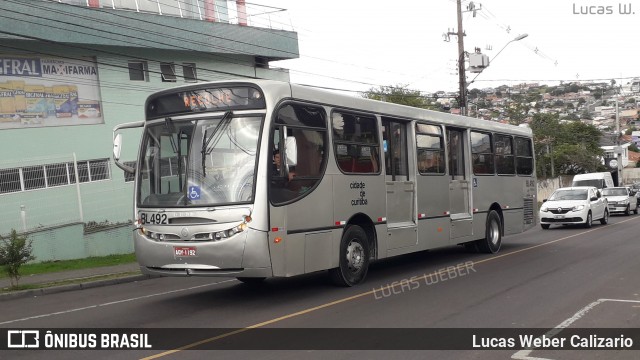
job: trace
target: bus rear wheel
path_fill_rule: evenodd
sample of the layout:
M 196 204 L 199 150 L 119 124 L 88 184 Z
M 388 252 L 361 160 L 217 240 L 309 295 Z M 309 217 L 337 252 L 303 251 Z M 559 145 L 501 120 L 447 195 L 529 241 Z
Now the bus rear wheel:
M 502 233 L 502 226 L 501 222 L 500 217 L 496 211 L 491 210 L 487 216 L 485 238 L 477 241 L 479 251 L 486 253 L 497 253 L 500 249 L 501 245 Z
M 370 252 L 368 239 L 365 231 L 359 225 L 349 225 L 343 234 L 340 245 L 339 254 L 339 267 L 329 270 L 329 274 L 332 281 L 335 285 L 348 287 L 356 285 L 363 281 L 368 271 Z

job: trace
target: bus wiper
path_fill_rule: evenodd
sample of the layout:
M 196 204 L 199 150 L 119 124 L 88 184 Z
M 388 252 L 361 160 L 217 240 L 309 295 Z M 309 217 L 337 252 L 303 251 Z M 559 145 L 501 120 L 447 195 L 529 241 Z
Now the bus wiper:
M 232 118 L 232 111 L 226 111 L 219 123 L 214 128 L 212 133 L 207 138 L 207 129 L 203 136 L 203 145 L 201 150 L 202 166 L 203 177 L 206 177 L 206 172 L 205 168 L 206 162 L 206 155 L 210 154 L 213 148 L 217 143 L 221 137 L 222 133 L 221 129 L 225 129 L 228 125 Z M 212 149 L 208 150 L 210 145 L 213 140 L 215 136 L 215 140 L 212 145 Z

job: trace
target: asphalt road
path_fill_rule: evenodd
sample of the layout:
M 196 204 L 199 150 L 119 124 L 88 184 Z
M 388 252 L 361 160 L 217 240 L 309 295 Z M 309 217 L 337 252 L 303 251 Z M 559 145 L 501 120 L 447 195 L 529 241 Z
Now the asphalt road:
M 612 216 L 609 225 L 595 225 L 591 229 L 560 227 L 543 230 L 538 227 L 522 234 L 504 238 L 501 253 L 494 255 L 468 253 L 461 247 L 451 247 L 379 261 L 372 265 L 366 283 L 353 288 L 337 288 L 329 284 L 325 272 L 286 279 L 271 279 L 257 287 L 246 286 L 233 279 L 209 278 L 163 278 L 2 302 L 0 313 L 0 329 L 63 329 L 68 332 L 79 328 L 166 329 L 175 341 L 149 350 L 51 351 L 14 350 L 5 352 L 11 359 L 66 359 L 70 358 L 115 359 L 148 358 L 171 359 L 200 359 L 204 356 L 217 359 L 327 359 L 512 359 L 542 358 L 553 359 L 640 359 L 640 350 L 566 351 L 516 348 L 505 350 L 409 350 L 419 348 L 448 348 L 450 339 L 467 344 L 468 334 L 477 331 L 480 338 L 490 328 L 508 328 L 513 337 L 538 331 L 560 338 L 555 329 L 598 328 L 633 329 L 635 346 L 640 349 L 640 216 Z M 243 349 L 257 341 L 263 346 L 281 350 L 220 350 L 204 352 L 190 348 L 210 348 L 222 344 Z M 230 332 L 247 327 L 260 329 L 257 335 L 248 331 Z M 300 346 L 301 341 L 311 341 L 310 345 Z M 384 350 L 363 350 L 371 347 Z

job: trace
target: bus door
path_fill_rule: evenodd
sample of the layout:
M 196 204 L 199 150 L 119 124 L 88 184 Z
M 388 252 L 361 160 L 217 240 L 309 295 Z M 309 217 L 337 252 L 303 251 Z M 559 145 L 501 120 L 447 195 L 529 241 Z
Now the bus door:
M 408 136 L 410 123 L 382 117 L 383 147 L 385 159 L 386 193 L 386 211 L 389 249 L 411 246 L 417 244 L 417 239 L 415 210 L 415 180 L 409 171 L 408 146 Z
M 451 224 L 450 239 L 456 239 L 471 235 L 473 227 L 472 220 L 473 220 L 470 201 L 471 191 L 470 176 L 467 165 L 468 162 L 466 144 L 468 144 L 466 130 L 447 127 L 446 131 L 447 139 L 448 172 L 449 180 L 449 209 Z

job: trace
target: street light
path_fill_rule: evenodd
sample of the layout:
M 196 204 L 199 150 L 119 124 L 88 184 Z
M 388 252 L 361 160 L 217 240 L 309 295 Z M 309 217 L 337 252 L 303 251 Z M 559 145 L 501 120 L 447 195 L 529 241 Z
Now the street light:
M 467 102 L 466 97 L 466 92 L 468 88 L 468 86 L 472 84 L 479 75 L 487 68 L 485 66 L 470 82 L 462 84 L 464 88 L 463 95 L 462 93 L 463 98 L 461 102 L 465 107 Z M 519 41 L 529 36 L 526 32 L 525 34 L 518 35 L 518 36 L 506 43 L 500 51 L 494 56 L 492 61 L 496 61 L 495 60 L 506 47 L 511 43 L 517 41 Z M 464 114 L 462 115 L 466 115 L 466 109 L 463 109 Z

